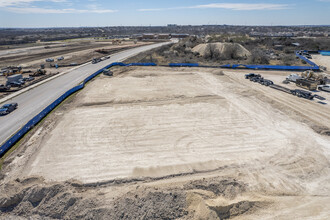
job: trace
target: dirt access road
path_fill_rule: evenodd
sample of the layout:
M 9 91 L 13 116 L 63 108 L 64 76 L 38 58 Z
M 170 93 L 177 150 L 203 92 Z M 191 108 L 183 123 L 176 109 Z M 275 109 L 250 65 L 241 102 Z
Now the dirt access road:
M 216 69 L 148 67 L 140 68 L 127 67 L 113 69 L 115 77 L 101 76 L 89 83 L 85 89 L 55 111 L 47 120 L 25 139 L 19 150 L 8 159 L 2 171 L 4 175 L 0 189 L 7 192 L 0 200 L 3 216 L 14 215 L 26 216 L 37 215 L 65 218 L 98 218 L 127 219 L 146 218 L 217 219 L 221 218 L 252 219 L 260 218 L 281 219 L 326 219 L 330 214 L 330 161 L 330 147 L 329 128 L 330 122 L 329 105 L 303 99 L 245 80 L 243 71 L 221 71 Z M 284 73 L 264 72 L 265 78 L 280 79 Z M 37 200 L 32 195 L 39 195 Z

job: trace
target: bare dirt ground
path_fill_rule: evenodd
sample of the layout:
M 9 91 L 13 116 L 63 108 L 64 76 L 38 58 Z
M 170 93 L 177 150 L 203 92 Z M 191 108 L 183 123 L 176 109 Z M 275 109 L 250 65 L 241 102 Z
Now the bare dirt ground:
M 243 71 L 222 71 L 218 69 L 149 67 L 140 68 L 126 67 L 113 69 L 115 77 L 101 76 L 89 83 L 84 90 L 68 100 L 23 140 L 19 150 L 7 159 L 2 171 L 0 209 L 3 219 L 20 217 L 76 219 L 226 219 L 327 219 L 330 214 L 330 136 L 330 124 L 329 105 L 303 99 L 245 80 Z M 270 71 L 260 72 L 266 78 L 281 82 L 287 73 Z M 329 94 L 320 91 L 320 95 L 330 98 Z
M 323 66 L 327 68 L 327 71 L 326 71 L 329 75 L 330 73 L 330 56 L 323 56 L 319 54 L 320 55 L 312 55 L 313 59 L 312 61 L 316 63 L 318 65 L 319 65 Z

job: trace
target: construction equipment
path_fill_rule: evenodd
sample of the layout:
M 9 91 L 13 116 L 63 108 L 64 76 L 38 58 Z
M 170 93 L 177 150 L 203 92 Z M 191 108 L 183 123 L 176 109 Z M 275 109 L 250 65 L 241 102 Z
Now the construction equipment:
M 315 97 L 312 95 L 312 93 L 302 90 L 296 89 L 295 90 L 291 90 L 291 94 L 296 96 L 299 97 L 304 98 L 310 100 L 311 100 Z
M 111 50 L 109 49 L 99 49 L 94 51 L 102 54 L 106 54 L 110 53 Z
M 246 80 L 247 79 L 250 79 L 250 81 L 256 82 L 262 85 L 269 86 L 274 84 L 273 81 L 265 79 L 259 74 L 250 73 L 250 74 L 245 75 Z
M 29 75 L 29 76 L 34 77 L 42 76 L 46 74 L 47 71 L 42 69 L 38 69 L 38 70 L 34 72 L 34 73 Z
M 23 75 L 21 74 L 17 74 L 9 76 L 7 78 L 7 83 L 18 82 L 23 78 Z
M 299 87 L 309 90 L 311 90 L 312 91 L 317 89 L 318 83 L 316 81 L 305 79 L 297 79 L 296 81 L 296 85 Z
M 273 81 L 262 78 L 263 79 L 260 79 L 259 83 L 262 85 L 269 86 L 274 84 Z
M 24 85 L 25 83 L 25 81 L 22 74 L 15 74 L 17 75 L 8 76 L 7 79 L 6 86 L 16 87 L 20 87 Z
M 115 40 L 112 40 L 112 44 L 115 45 L 121 44 L 122 43 L 121 40 L 117 39 L 113 39 Z
M 310 80 L 318 81 L 318 83 L 322 84 L 328 80 L 328 75 L 326 73 L 318 72 L 317 73 L 310 70 L 304 72 L 300 75 L 304 78 Z
M 310 100 L 314 99 L 315 98 L 321 100 L 325 100 L 325 98 L 321 96 L 314 94 L 313 94 L 310 92 L 298 89 L 291 90 L 291 89 L 278 85 L 274 84 L 271 80 L 264 79 L 261 75 L 255 75 L 257 74 L 251 75 L 253 74 L 248 74 L 244 76 L 247 78 L 245 79 L 250 79 L 250 81 L 257 82 L 263 85 L 269 86 L 269 87 L 286 93 L 294 95 L 298 97 L 303 98 Z M 252 78 L 249 78 L 250 77 Z
M 22 69 L 19 65 L 19 67 L 17 67 L 9 66 L 11 67 L 7 67 L 6 70 L 5 69 L 3 75 L 8 77 L 9 76 L 17 74 L 22 74 L 23 72 L 22 73 Z
M 109 76 L 113 76 L 113 72 L 108 69 L 104 69 L 103 72 L 104 75 Z

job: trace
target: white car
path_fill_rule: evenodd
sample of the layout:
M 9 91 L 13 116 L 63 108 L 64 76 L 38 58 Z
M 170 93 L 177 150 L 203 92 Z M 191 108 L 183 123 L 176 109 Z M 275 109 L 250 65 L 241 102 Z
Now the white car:
M 286 79 L 292 82 L 296 82 L 297 79 L 301 79 L 302 77 L 296 74 L 292 74 L 288 76 L 287 75 Z
M 322 85 L 318 86 L 318 89 L 323 91 L 330 92 L 330 85 Z

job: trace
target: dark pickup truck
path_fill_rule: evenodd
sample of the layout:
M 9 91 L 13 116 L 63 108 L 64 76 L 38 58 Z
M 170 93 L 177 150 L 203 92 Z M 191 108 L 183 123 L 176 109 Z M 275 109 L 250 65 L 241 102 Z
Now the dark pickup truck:
M 11 104 L 6 104 L 1 107 L 0 110 L 0 115 L 6 115 L 10 113 L 15 110 L 18 106 L 18 104 L 16 103 L 9 103 Z
M 246 74 L 245 77 L 246 79 L 250 79 L 256 77 L 261 77 L 261 75 L 260 74 L 250 73 L 248 74 Z

